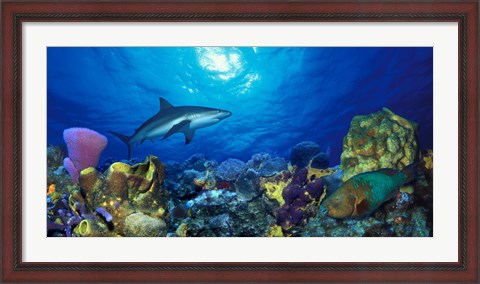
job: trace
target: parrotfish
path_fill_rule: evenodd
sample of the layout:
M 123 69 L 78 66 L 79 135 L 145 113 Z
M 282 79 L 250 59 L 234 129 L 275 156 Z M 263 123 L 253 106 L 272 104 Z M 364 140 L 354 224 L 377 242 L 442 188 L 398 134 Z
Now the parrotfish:
M 382 204 L 392 198 L 395 194 L 400 186 L 410 182 L 416 177 L 416 165 L 412 164 L 400 171 L 393 169 L 382 169 L 375 171 L 358 174 L 345 182 L 342 186 L 323 202 L 320 209 L 323 213 L 331 217 L 339 219 L 349 217 L 358 217 L 365 216 L 373 212 Z

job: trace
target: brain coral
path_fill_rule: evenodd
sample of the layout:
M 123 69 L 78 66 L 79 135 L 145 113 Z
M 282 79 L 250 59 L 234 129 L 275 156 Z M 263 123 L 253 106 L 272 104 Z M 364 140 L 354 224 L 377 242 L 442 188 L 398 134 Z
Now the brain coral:
M 387 108 L 383 108 L 383 110 L 369 115 L 357 116 L 352 119 L 350 129 L 343 141 L 343 151 L 341 155 L 341 164 L 340 166 L 344 173 L 343 179 L 344 181 L 360 173 L 377 170 L 383 168 L 389 168 L 400 169 L 414 162 L 417 157 L 417 124 L 397 115 Z
M 247 165 L 242 161 L 237 159 L 229 158 L 228 159 L 221 163 L 217 169 L 217 171 L 216 175 L 221 179 L 228 181 L 233 181 L 237 179 L 247 168 Z

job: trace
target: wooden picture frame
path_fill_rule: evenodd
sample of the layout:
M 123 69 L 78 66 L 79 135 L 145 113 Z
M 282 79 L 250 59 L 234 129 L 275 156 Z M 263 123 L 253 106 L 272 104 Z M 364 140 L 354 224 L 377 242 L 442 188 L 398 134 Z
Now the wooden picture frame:
M 478 173 L 478 80 L 478 17 L 479 1 L 407 1 L 403 2 L 387 1 L 383 2 L 373 1 L 340 2 L 314 1 L 295 2 L 281 1 L 236 2 L 230 1 L 205 2 L 193 1 L 168 2 L 162 1 L 44 1 L 7 1 L 2 2 L 2 136 L 1 142 L 2 178 L 1 203 L 2 219 L 2 282 L 25 281 L 130 281 L 134 282 L 147 281 L 201 281 L 205 282 L 224 281 L 271 281 L 275 282 L 294 281 L 453 281 L 477 283 L 479 279 L 478 244 Z M 458 184 L 459 203 L 458 208 L 458 262 L 450 263 L 439 262 L 419 263 L 275 263 L 104 263 L 31 263 L 22 261 L 22 157 L 22 114 L 22 24 L 28 22 L 80 22 L 96 21 L 106 22 L 183 21 L 247 22 L 252 21 L 283 22 L 323 21 L 347 22 L 458 22 L 459 69 L 458 88 L 459 113 Z

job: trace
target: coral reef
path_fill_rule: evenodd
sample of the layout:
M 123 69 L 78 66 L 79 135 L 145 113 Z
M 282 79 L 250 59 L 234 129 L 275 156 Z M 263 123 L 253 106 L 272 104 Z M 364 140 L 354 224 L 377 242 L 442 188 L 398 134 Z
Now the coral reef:
M 284 237 L 282 227 L 276 224 L 270 227 L 266 236 L 269 237 Z
M 248 169 L 251 169 L 257 171 L 259 176 L 264 177 L 268 177 L 273 176 L 283 171 L 288 170 L 288 162 L 284 158 L 280 157 L 272 157 L 267 153 L 259 153 L 252 155 L 251 159 L 246 163 Z
M 85 237 L 98 237 L 105 236 L 107 235 L 107 231 L 98 224 L 99 223 L 94 220 L 90 219 L 84 219 L 75 227 L 74 232 L 74 234 L 78 236 Z
M 218 167 L 218 163 L 213 160 L 209 160 L 205 155 L 199 154 L 195 154 L 182 163 L 170 162 L 166 163 L 165 166 L 167 175 L 164 186 L 173 196 L 180 200 L 187 200 L 195 196 L 202 190 L 209 190 L 217 188 L 216 168 Z
M 234 184 L 235 190 L 238 196 L 243 200 L 248 201 L 261 194 L 259 175 L 256 171 L 252 169 L 248 169 L 247 171 L 240 175 Z
M 80 172 L 78 186 L 65 185 L 59 177 L 55 180 L 61 186 L 55 186 L 57 190 L 51 190 L 52 184 L 50 186 L 50 192 L 47 196 L 47 234 L 53 236 L 166 236 L 167 226 L 164 220 L 168 194 L 161 186 L 166 175 L 162 164 L 155 156 L 148 156 L 143 163 L 133 165 L 117 162 L 112 163 L 105 173 L 101 173 L 91 166 Z
M 185 237 L 187 236 L 187 232 L 188 228 L 187 224 L 183 223 L 179 226 L 178 227 L 175 232 L 176 236 L 181 237 Z
M 337 166 L 332 168 L 321 170 L 317 170 L 313 168 L 309 168 L 309 179 L 312 178 L 313 174 L 315 175 L 315 178 L 320 177 L 322 177 L 322 180 L 327 190 L 326 192 L 328 196 L 329 195 L 336 191 L 343 183 L 342 179 L 343 177 L 343 172 L 341 171 L 339 166 Z M 319 171 L 321 173 L 316 173 Z
M 47 168 L 55 168 L 55 169 L 63 165 L 64 155 L 64 154 L 62 150 L 59 146 L 55 146 L 51 145 L 47 147 Z
M 366 236 L 375 237 L 426 237 L 433 236 L 433 189 L 431 181 L 429 178 L 429 169 L 421 165 L 408 167 L 408 171 L 414 169 L 415 177 L 407 188 L 403 188 L 393 191 L 393 196 L 377 208 L 374 212 L 362 217 L 349 217 L 342 219 L 337 219 L 329 217 L 325 214 L 325 210 L 319 210 L 306 226 L 302 236 L 319 237 L 362 237 Z M 432 153 L 433 152 L 427 152 L 426 156 Z M 330 198 L 336 194 L 331 194 Z
M 68 151 L 68 157 L 64 159 L 64 166 L 71 176 L 74 183 L 77 183 L 80 172 L 89 167 L 96 167 L 99 161 L 100 155 L 105 148 L 108 141 L 106 137 L 92 130 L 85 128 L 70 128 L 64 130 L 63 137 L 67 145 Z
M 343 151 L 341 155 L 341 168 L 344 174 L 344 181 L 360 173 L 372 171 L 384 168 L 401 169 L 417 160 L 417 124 L 407 120 L 395 114 L 387 108 L 383 108 L 383 110 L 369 115 L 356 116 L 352 119 L 350 129 L 343 141 Z
M 266 153 L 257 153 L 253 155 L 249 161 L 247 161 L 247 167 L 251 169 L 259 170 L 263 165 L 263 164 L 271 158 L 270 154 Z
M 278 225 L 281 226 L 285 235 L 298 235 L 309 219 L 315 215 L 318 208 L 318 204 L 321 200 L 321 196 L 325 194 L 326 190 L 324 186 L 321 178 L 308 179 L 308 168 L 304 168 L 296 171 L 288 186 L 285 187 L 282 192 L 284 203 L 281 207 L 274 210 Z
M 221 179 L 227 181 L 235 181 L 240 175 L 242 173 L 247 169 L 247 164 L 242 161 L 237 159 L 229 158 L 220 164 L 217 169 L 216 176 Z
M 218 190 L 212 191 L 204 191 L 201 193 L 196 197 L 188 202 L 188 203 L 190 207 L 194 205 L 201 206 L 214 206 L 223 205 L 229 202 L 233 199 L 238 195 L 234 192 L 229 191 L 221 189 Z
M 173 191 L 179 199 L 184 199 L 195 195 L 202 190 L 203 186 L 206 186 L 206 180 L 202 174 L 202 173 L 192 169 L 186 169 L 183 173 L 177 183 L 179 186 L 175 187 Z
M 295 166 L 299 168 L 303 168 L 307 166 L 314 157 L 321 152 L 320 146 L 312 141 L 304 141 L 294 146 L 291 150 L 290 159 L 290 163 Z
M 392 200 L 387 202 L 374 213 L 363 218 L 348 218 L 339 220 L 329 217 L 319 210 L 306 226 L 302 236 L 309 237 L 427 237 L 433 235 L 432 219 L 433 211 L 423 207 L 419 206 L 419 201 L 415 195 L 403 193 L 395 196 Z
M 313 157 L 310 162 L 310 167 L 318 169 L 324 169 L 329 167 L 330 159 L 329 161 L 329 156 L 325 153 L 321 152 Z
M 220 197 L 221 202 L 214 202 L 198 204 L 194 203 L 191 209 L 191 217 L 184 219 L 188 227 L 187 236 L 218 237 L 243 237 L 266 236 L 271 225 L 275 223 L 275 220 L 271 213 L 275 204 L 269 199 L 262 196 L 251 200 L 247 202 L 241 199 L 237 195 L 233 196 L 226 191 L 222 191 L 222 194 L 227 194 L 228 197 L 224 198 Z M 210 192 L 219 192 L 218 191 L 208 191 Z
M 291 181 L 291 173 L 288 171 L 284 171 L 279 174 L 273 177 L 265 178 L 260 178 L 260 187 L 265 190 L 265 194 L 269 198 L 278 202 L 279 206 L 283 206 L 285 202 L 282 195 L 283 190 Z
M 47 195 L 47 236 L 53 236 L 58 237 L 62 236 L 67 237 L 77 236 L 81 233 L 90 236 L 108 236 L 110 235 L 104 227 L 99 226 L 95 216 L 88 213 L 85 205 L 81 202 L 75 200 L 79 199 L 76 191 L 72 194 L 53 192 L 53 193 Z M 81 229 L 77 229 L 79 225 L 83 225 Z M 88 224 L 88 228 L 84 226 Z
M 117 162 L 121 162 L 132 166 L 133 165 L 143 162 L 143 159 L 142 159 L 135 157 L 132 158 L 128 160 L 124 159 L 123 159 L 119 161 L 114 159 L 114 158 L 108 157 L 110 158 L 107 158 L 100 164 L 96 167 L 97 171 L 102 173 L 108 170 L 108 169 L 113 163 Z
M 155 156 L 149 156 L 142 163 L 136 158 L 120 162 L 107 158 L 98 168 L 88 167 L 79 172 L 78 184 L 72 184 L 72 179 L 58 162 L 62 156 L 52 148 L 49 152 L 52 156 L 47 169 L 47 236 L 63 237 L 229 237 L 356 236 L 432 236 L 433 213 L 433 151 L 422 152 L 418 163 L 402 171 L 385 169 L 371 173 L 358 174 L 343 184 L 343 172 L 340 166 L 329 168 L 329 154 L 320 151 L 318 145 L 308 141 L 296 145 L 297 163 L 292 166 L 283 158 L 264 153 L 254 154 L 247 163 L 234 159 L 228 159 L 219 165 L 202 154 L 195 154 L 182 163 L 172 162 L 163 164 Z M 346 216 L 334 215 L 329 204 L 340 195 L 340 200 L 349 201 L 353 198 L 352 208 Z M 395 123 L 405 123 L 398 118 L 394 118 Z M 406 187 L 396 188 L 411 180 Z
M 158 219 L 162 218 L 167 207 L 167 199 L 168 193 L 162 188 L 162 184 L 165 177 L 165 170 L 158 158 L 149 155 L 144 162 L 132 166 L 118 162 L 113 163 L 103 175 L 93 168 L 87 168 L 80 173 L 79 181 L 79 185 L 86 198 L 86 203 L 89 208 L 97 208 L 96 213 L 107 223 L 111 223 L 112 230 L 117 234 L 124 235 L 125 221 L 128 216 L 133 213 L 142 213 Z
M 125 236 L 130 237 L 162 237 L 166 236 L 166 223 L 162 219 L 151 217 L 142 213 L 134 213 L 126 217 L 125 222 L 125 227 L 124 232 Z
M 258 172 L 260 176 L 265 177 L 273 176 L 283 171 L 289 170 L 288 169 L 288 165 L 284 158 L 278 157 L 274 157 L 276 158 L 269 159 L 267 160 L 259 167 Z

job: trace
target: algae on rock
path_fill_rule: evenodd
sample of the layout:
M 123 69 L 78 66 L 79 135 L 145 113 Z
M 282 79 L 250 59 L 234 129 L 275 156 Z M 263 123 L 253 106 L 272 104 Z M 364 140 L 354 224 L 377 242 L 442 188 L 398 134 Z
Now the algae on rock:
M 128 216 L 125 220 L 125 236 L 130 237 L 165 237 L 167 232 L 166 225 L 165 221 L 157 218 L 151 217 L 142 213 L 135 213 Z
M 385 168 L 402 169 L 406 166 L 416 161 L 418 155 L 417 136 L 417 124 L 397 115 L 387 108 L 383 108 L 383 110 L 369 115 L 356 116 L 352 119 L 350 129 L 343 141 L 343 151 L 341 155 L 341 168 L 344 174 L 343 182 L 358 174 Z

